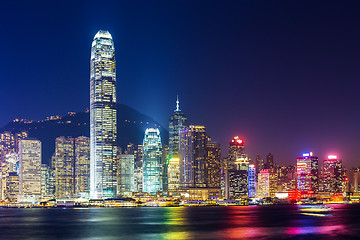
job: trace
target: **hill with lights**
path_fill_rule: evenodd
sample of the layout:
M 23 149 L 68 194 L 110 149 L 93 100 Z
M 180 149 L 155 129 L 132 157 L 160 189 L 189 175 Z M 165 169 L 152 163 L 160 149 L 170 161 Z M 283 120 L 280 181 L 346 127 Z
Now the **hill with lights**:
M 70 112 L 65 116 L 52 116 L 40 121 L 27 120 L 21 119 L 16 119 L 6 125 L 0 129 L 0 133 L 5 131 L 9 131 L 13 133 L 17 133 L 23 131 L 27 131 L 30 138 L 35 138 L 40 140 L 42 144 L 43 163 L 49 163 L 51 157 L 55 149 L 55 138 L 61 136 L 69 136 L 73 137 L 84 136 L 90 137 L 90 115 L 89 111 L 76 113 Z M 117 122 L 118 142 L 118 146 L 124 149 L 128 143 L 141 144 L 143 140 L 145 129 L 151 127 L 160 129 L 162 141 L 163 145 L 168 143 L 168 131 L 152 118 L 140 113 L 132 108 L 122 104 L 117 104 Z

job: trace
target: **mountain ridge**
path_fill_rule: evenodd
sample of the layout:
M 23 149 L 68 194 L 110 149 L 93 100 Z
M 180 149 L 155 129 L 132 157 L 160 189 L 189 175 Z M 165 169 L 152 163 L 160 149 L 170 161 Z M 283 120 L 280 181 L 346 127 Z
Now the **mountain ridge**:
M 48 164 L 52 155 L 55 150 L 55 139 L 60 136 L 71 137 L 85 136 L 90 137 L 90 115 L 89 111 L 75 113 L 71 112 L 64 116 L 52 116 L 40 121 L 27 120 L 21 119 L 22 120 L 16 119 L 0 128 L 0 132 L 11 131 L 9 132 L 16 133 L 22 131 L 27 131 L 30 138 L 36 138 L 42 142 L 42 162 Z M 145 129 L 152 127 L 160 129 L 162 144 L 164 145 L 168 144 L 168 130 L 162 126 L 152 118 L 124 104 L 117 104 L 117 145 L 123 149 L 125 148 L 128 143 L 141 144 L 144 136 Z

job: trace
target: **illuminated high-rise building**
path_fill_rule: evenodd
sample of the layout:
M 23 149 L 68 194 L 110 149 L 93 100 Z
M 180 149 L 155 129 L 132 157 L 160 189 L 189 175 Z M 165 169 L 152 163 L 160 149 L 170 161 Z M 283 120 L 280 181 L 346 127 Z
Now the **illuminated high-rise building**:
M 119 154 L 118 157 L 118 191 L 118 195 L 126 195 L 126 194 L 134 191 L 134 155 L 123 154 Z
M 19 148 L 19 198 L 20 202 L 38 202 L 41 195 L 41 162 L 42 158 L 41 151 L 41 143 L 39 140 L 31 139 L 24 139 L 20 141 Z
M 180 187 L 185 188 L 193 188 L 206 187 L 206 164 L 207 152 L 206 148 L 208 140 L 208 136 L 206 135 L 206 131 L 204 126 L 194 125 L 190 125 L 188 128 L 180 132 Z
M 248 166 L 250 161 L 246 155 L 245 150 L 244 141 L 237 136 L 230 141 L 229 146 L 229 154 L 227 160 L 227 169 L 225 172 L 226 177 L 225 188 L 226 189 L 224 197 L 228 199 L 237 199 L 244 198 L 248 196 Z
M 177 156 L 177 158 L 173 158 L 169 159 L 168 166 L 167 164 L 168 169 L 167 174 L 168 172 L 168 188 L 169 192 L 173 192 L 178 190 L 179 189 L 180 179 L 180 160 Z
M 304 153 L 302 157 L 298 157 L 297 160 L 297 189 L 303 194 L 301 195 L 305 195 L 309 197 L 314 196 L 318 191 L 319 182 L 318 179 L 318 159 L 315 155 L 314 157 L 312 152 L 308 153 Z
M 266 157 L 265 169 L 273 169 L 274 167 L 274 159 L 272 154 L 270 152 Z
M 263 198 L 270 197 L 270 176 L 269 169 L 265 169 L 261 171 L 260 171 L 258 175 L 258 182 L 257 197 L 259 198 Z
M 182 131 L 186 128 L 187 124 L 187 119 L 183 112 L 180 110 L 179 106 L 179 102 L 178 97 L 176 103 L 176 108 L 170 118 L 169 123 L 169 157 L 170 159 L 174 157 L 177 158 L 179 157 L 180 139 L 180 131 Z
M 57 199 L 66 198 L 71 198 L 75 196 L 75 150 L 74 152 L 75 147 L 74 138 L 68 137 L 57 137 L 55 141 L 55 184 L 56 188 L 55 191 L 55 195 Z
M 162 171 L 163 173 L 162 166 L 162 149 L 160 133 L 159 129 L 149 128 L 145 132 L 143 143 L 143 192 L 152 193 L 159 191 L 162 191 Z
M 134 155 L 134 191 L 137 192 L 142 192 L 142 186 L 143 180 L 142 182 L 143 176 L 143 146 L 141 145 L 135 145 L 131 143 L 129 145 L 128 143 L 126 150 L 125 149 L 125 154 L 132 155 Z
M 75 139 L 75 175 L 74 173 L 75 181 L 75 195 L 78 196 L 88 197 L 90 193 L 90 139 L 84 136 L 80 136 Z
M 117 148 L 116 144 L 117 136 L 116 86 L 115 51 L 113 40 L 111 34 L 107 31 L 99 30 L 92 41 L 90 68 L 91 68 L 90 77 L 90 168 L 90 196 L 93 198 L 101 198 L 114 197 L 116 194 L 117 181 L 116 176 L 116 160 Z
M 230 170 L 229 168 L 229 198 L 232 199 L 237 199 L 244 198 L 248 197 L 248 171 L 249 161 L 248 157 L 244 156 L 239 157 L 235 160 L 234 165 Z
M 219 188 L 220 186 L 221 174 L 221 147 L 219 143 L 209 141 L 206 146 L 207 154 L 205 166 L 206 187 L 215 188 Z
M 19 177 L 17 173 L 15 172 L 9 172 L 9 174 L 7 178 L 6 179 L 6 200 L 10 202 L 16 202 L 18 201 L 19 189 Z
M 41 197 L 42 201 L 52 199 L 55 197 L 54 194 L 54 186 L 52 182 L 54 180 L 52 176 L 53 172 L 53 170 L 46 164 L 41 164 Z
M 336 155 L 329 155 L 328 158 L 323 161 L 323 176 L 324 190 L 325 192 L 336 193 L 340 193 L 342 192 L 342 188 L 343 176 L 342 177 L 343 171 L 342 163 L 341 159 L 338 159 Z
M 249 164 L 248 169 L 248 197 L 251 198 L 255 198 L 256 196 L 256 168 L 254 164 Z

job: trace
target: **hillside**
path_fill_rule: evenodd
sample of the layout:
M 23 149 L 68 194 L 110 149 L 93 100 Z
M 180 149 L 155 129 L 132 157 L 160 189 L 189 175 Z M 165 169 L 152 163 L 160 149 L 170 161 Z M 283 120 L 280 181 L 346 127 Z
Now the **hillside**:
M 29 132 L 29 137 L 38 139 L 42 141 L 43 163 L 48 163 L 55 149 L 55 138 L 59 136 L 69 136 L 73 137 L 84 136 L 90 137 L 89 125 L 90 115 L 88 111 L 84 112 L 74 113 L 68 113 L 68 115 L 60 117 L 50 117 L 41 121 L 15 120 L 0 128 L 0 132 L 6 131 L 10 131 L 14 133 L 24 130 Z M 150 117 L 140 113 L 134 109 L 122 104 L 118 104 L 117 109 L 117 118 L 118 146 L 124 148 L 130 142 L 136 144 L 141 144 L 144 136 L 145 129 L 149 127 L 160 127 L 160 130 L 163 144 L 168 144 L 168 131 L 158 123 Z

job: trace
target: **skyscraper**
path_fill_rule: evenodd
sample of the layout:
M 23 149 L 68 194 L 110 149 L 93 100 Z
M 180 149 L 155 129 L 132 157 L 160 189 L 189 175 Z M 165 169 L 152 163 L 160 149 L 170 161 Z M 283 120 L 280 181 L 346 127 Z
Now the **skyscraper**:
M 206 148 L 208 140 L 208 136 L 206 135 L 206 131 L 204 126 L 194 125 L 190 125 L 188 128 L 180 132 L 180 187 L 187 188 L 193 188 L 206 187 L 206 163 L 207 153 Z
M 134 182 L 135 184 L 134 175 L 134 155 L 123 154 L 119 154 L 118 157 L 118 195 L 125 195 L 130 192 L 134 192 Z
M 116 80 L 115 57 L 115 49 L 111 34 L 107 31 L 99 30 L 92 41 L 90 68 L 90 137 L 90 189 L 92 198 L 99 198 L 114 197 L 116 194 L 116 156 L 117 150 L 116 141 L 117 137 L 116 104 Z
M 180 137 L 180 131 L 184 130 L 187 125 L 187 119 L 186 117 L 180 109 L 179 106 L 179 102 L 178 97 L 176 103 L 176 108 L 174 112 L 171 116 L 169 122 L 169 159 L 179 157 Z
M 341 159 L 338 159 L 336 155 L 329 155 L 327 160 L 326 158 L 323 163 L 324 163 L 323 168 L 324 166 L 323 174 L 324 190 L 325 192 L 336 193 L 341 193 L 342 191 L 342 186 L 343 178 L 342 174 L 343 172 Z
M 315 155 L 314 157 L 312 152 L 308 153 L 304 153 L 302 157 L 298 157 L 297 160 L 297 188 L 302 194 L 308 196 L 306 197 L 311 197 L 318 192 L 319 181 L 318 180 L 318 159 Z
M 78 195 L 85 196 L 89 196 L 90 190 L 90 139 L 87 137 L 83 136 L 79 136 L 79 137 L 75 139 L 75 194 Z
M 220 187 L 221 173 L 221 147 L 219 143 L 209 141 L 206 146 L 207 150 L 207 154 L 205 166 L 206 187 L 218 188 Z
M 39 140 L 31 139 L 25 139 L 20 141 L 19 148 L 19 188 L 20 202 L 38 202 L 41 195 L 41 143 Z
M 55 195 L 57 199 L 62 198 L 71 198 L 75 196 L 75 153 L 74 149 L 75 147 L 74 142 L 74 138 L 68 137 L 58 137 L 55 141 L 55 187 L 56 185 L 55 191 Z
M 162 189 L 162 149 L 160 133 L 159 129 L 147 128 L 145 132 L 143 143 L 143 192 L 152 193 L 163 190 Z
M 255 198 L 256 196 L 256 187 L 255 189 L 256 181 L 256 168 L 254 164 L 250 164 L 248 167 L 248 197 L 251 198 Z

